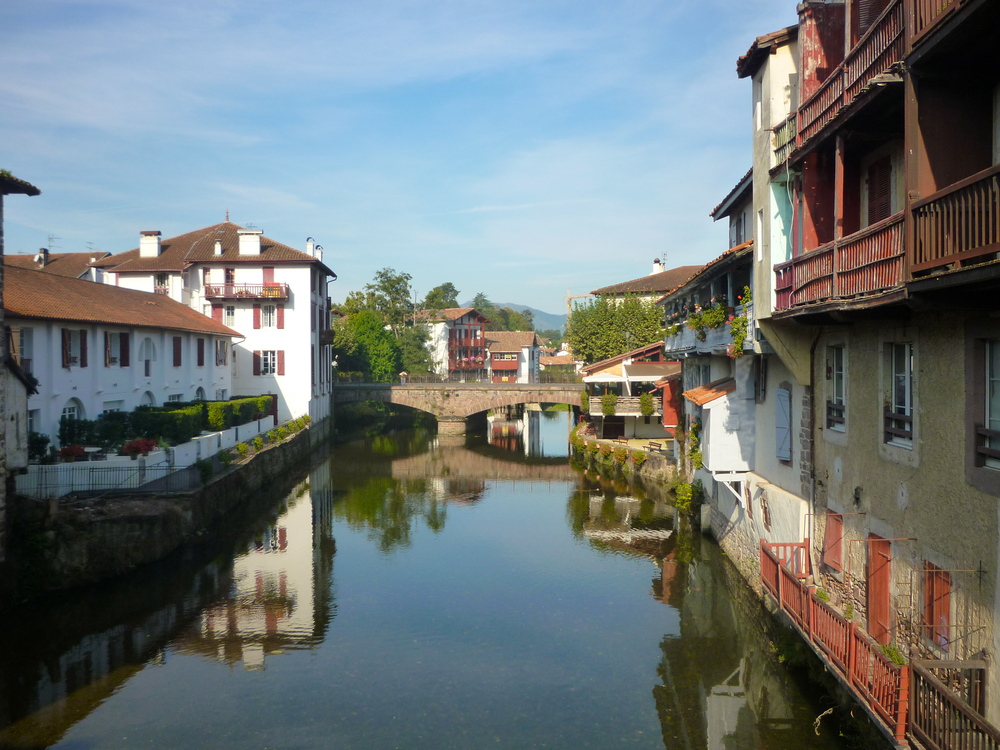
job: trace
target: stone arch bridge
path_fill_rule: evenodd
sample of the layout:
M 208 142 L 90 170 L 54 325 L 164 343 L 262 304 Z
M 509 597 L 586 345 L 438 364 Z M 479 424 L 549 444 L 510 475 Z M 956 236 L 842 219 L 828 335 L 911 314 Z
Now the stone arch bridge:
M 439 434 L 461 435 L 465 433 L 467 418 L 476 413 L 518 404 L 539 403 L 558 403 L 581 406 L 582 384 L 506 383 L 446 383 L 395 384 L 387 383 L 337 384 L 333 390 L 333 404 L 341 404 L 364 401 L 380 401 L 409 407 L 432 414 L 438 420 Z

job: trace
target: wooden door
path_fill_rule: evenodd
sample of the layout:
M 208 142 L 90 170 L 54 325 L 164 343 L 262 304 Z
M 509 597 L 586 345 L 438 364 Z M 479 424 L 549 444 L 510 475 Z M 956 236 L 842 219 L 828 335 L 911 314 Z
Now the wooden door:
M 868 619 L 867 628 L 870 635 L 880 644 L 886 644 L 890 641 L 891 607 L 890 587 L 891 581 L 891 542 L 870 533 L 868 541 L 867 600 Z

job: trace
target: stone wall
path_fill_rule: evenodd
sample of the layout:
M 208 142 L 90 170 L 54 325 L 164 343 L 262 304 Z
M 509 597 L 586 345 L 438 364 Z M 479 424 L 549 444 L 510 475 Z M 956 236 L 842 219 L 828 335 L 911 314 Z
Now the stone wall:
M 103 498 L 60 505 L 57 501 L 39 501 L 17 496 L 11 523 L 16 538 L 11 544 L 13 563 L 5 588 L 15 590 L 19 596 L 89 584 L 120 575 L 142 565 L 161 559 L 248 499 L 253 494 L 307 461 L 313 449 L 325 444 L 314 440 L 311 428 L 306 428 L 278 444 L 269 445 L 246 460 L 213 477 L 205 486 L 194 492 L 151 497 Z

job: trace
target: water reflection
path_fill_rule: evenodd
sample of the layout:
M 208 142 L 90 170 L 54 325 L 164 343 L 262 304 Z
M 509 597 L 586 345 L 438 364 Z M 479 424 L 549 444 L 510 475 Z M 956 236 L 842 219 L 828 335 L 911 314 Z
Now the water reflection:
M 537 405 L 518 405 L 488 416 L 486 436 L 489 445 L 502 450 L 521 454 L 529 458 L 552 457 L 568 457 L 569 434 L 573 424 L 573 415 L 571 411 L 540 411 Z

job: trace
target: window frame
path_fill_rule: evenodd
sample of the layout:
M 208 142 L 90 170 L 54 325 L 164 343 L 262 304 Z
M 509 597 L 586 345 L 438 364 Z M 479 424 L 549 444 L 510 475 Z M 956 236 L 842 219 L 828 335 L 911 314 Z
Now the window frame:
M 892 341 L 886 343 L 885 355 L 886 359 L 886 382 L 887 392 L 883 412 L 883 444 L 912 451 L 915 435 L 915 405 L 916 401 L 915 376 L 915 345 L 910 341 Z
M 847 357 L 846 346 L 840 342 L 827 347 L 827 374 L 828 388 L 826 404 L 826 429 L 833 431 L 843 433 L 847 430 Z
M 950 632 L 951 618 L 951 592 L 953 588 L 950 572 L 939 567 L 925 559 L 922 572 L 923 578 L 923 595 L 921 623 L 921 633 L 928 643 L 944 652 L 948 653 L 951 640 Z

